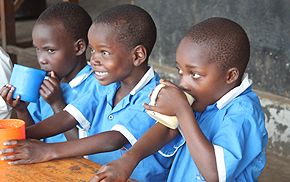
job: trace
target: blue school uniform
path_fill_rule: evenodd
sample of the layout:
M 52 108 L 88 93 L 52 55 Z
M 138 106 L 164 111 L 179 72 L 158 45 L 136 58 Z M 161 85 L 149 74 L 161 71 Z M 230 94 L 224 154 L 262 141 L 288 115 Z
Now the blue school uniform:
M 148 96 L 159 83 L 159 76 L 150 68 L 133 90 L 126 96 L 113 108 L 113 103 L 114 97 L 121 83 L 114 83 L 107 86 L 98 85 L 92 93 L 85 96 L 79 101 L 74 102 L 66 107 L 65 110 L 67 111 L 77 119 L 81 127 L 87 129 L 89 135 L 95 135 L 95 134 L 111 130 L 118 131 L 128 139 L 129 143 L 121 149 L 111 152 L 100 153 L 87 156 L 89 159 L 99 164 L 103 165 L 119 158 L 123 154 L 152 126 L 157 122 L 149 116 L 145 111 L 143 104 L 149 102 Z M 148 157 L 139 163 L 132 175 L 131 178 L 136 179 L 139 181 L 166 181 L 168 173 L 172 160 L 172 156 L 180 144 L 177 141 L 181 139 L 177 137 L 176 141 L 171 142 L 171 146 L 167 146 L 167 156 L 164 157 L 158 153 Z
M 64 100 L 67 104 L 71 102 L 77 98 L 82 92 L 87 92 L 87 88 L 89 84 L 90 86 L 95 83 L 95 79 L 92 73 L 92 69 L 90 65 L 87 65 L 78 73 L 74 79 L 73 79 L 68 83 L 61 83 L 60 86 Z M 28 110 L 31 116 L 35 123 L 37 123 L 53 115 L 54 113 L 52 109 L 48 103 L 41 97 L 40 97 L 38 101 L 35 103 L 30 103 L 28 106 Z M 65 134 L 60 134 L 50 137 L 44 139 L 45 142 L 48 143 L 62 142 L 67 141 L 65 136 L 63 135 Z
M 208 106 L 204 112 L 195 114 L 200 128 L 205 136 L 214 146 L 219 179 L 219 181 L 257 181 L 258 177 L 261 173 L 266 163 L 266 156 L 267 134 L 264 123 L 264 114 L 257 96 L 252 90 L 251 83 L 246 74 L 240 86 L 235 88 L 226 94 L 218 101 L 215 104 Z M 205 180 L 199 171 L 191 156 L 187 145 L 183 145 L 177 153 L 168 177 L 168 181 L 203 181 Z

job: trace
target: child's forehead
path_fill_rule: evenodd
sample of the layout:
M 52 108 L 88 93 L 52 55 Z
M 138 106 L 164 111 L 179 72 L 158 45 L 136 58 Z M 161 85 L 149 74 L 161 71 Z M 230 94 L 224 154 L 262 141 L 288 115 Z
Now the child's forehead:
M 90 44 L 99 44 L 97 45 L 103 44 L 109 47 L 113 47 L 117 45 L 119 46 L 117 47 L 127 47 L 125 43 L 122 41 L 120 41 L 119 34 L 119 33 L 113 26 L 109 24 L 99 23 L 94 23 L 89 30 L 88 36 Z
M 177 58 L 179 57 L 183 57 L 193 61 L 198 59 L 209 60 L 210 58 L 210 48 L 204 44 L 195 42 L 191 39 L 187 37 L 183 38 L 177 48 L 176 54 Z
M 212 61 L 212 57 L 210 52 L 210 48 L 208 48 L 208 46 L 202 44 L 196 43 L 189 38 L 190 39 L 183 39 L 180 43 L 177 49 L 176 56 L 176 65 L 181 68 L 186 68 L 198 70 L 207 70 L 209 67 L 218 68 L 218 62 L 216 61 Z

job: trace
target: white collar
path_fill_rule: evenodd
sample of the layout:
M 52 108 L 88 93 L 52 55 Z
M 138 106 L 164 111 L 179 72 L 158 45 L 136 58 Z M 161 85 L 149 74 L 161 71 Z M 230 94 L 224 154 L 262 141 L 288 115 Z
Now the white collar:
M 243 76 L 242 81 L 242 83 L 238 86 L 234 88 L 227 93 L 217 101 L 217 108 L 220 109 L 221 109 L 231 101 L 243 92 L 249 87 L 251 86 L 252 82 L 253 81 L 248 78 L 248 74 L 246 72 Z
M 93 71 L 91 68 L 92 67 L 89 67 L 87 66 L 80 71 L 84 73 L 81 73 L 79 74 L 69 82 L 69 86 L 70 84 L 71 88 L 74 88 L 78 86 L 90 76 L 91 73 L 92 75 Z M 86 69 L 90 71 L 89 72 L 87 71 L 86 70 Z M 89 70 L 90 68 L 91 70 Z
M 138 83 L 131 91 L 130 94 L 133 95 L 136 93 L 146 85 L 154 76 L 154 71 L 152 67 L 150 67 L 150 68 Z

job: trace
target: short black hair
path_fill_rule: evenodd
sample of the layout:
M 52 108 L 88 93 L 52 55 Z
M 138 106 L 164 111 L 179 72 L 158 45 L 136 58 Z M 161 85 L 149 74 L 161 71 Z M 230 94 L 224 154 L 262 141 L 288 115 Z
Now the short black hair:
M 210 57 L 210 62 L 217 62 L 220 67 L 224 70 L 226 70 L 232 67 L 238 67 L 241 77 L 244 73 L 250 58 L 250 47 L 249 40 L 245 31 L 240 25 L 233 21 L 225 18 L 217 17 L 212 17 L 201 22 L 195 25 L 191 28 L 189 32 L 186 36 L 192 39 L 194 44 L 205 46 L 208 48 Z
M 118 41 L 119 41 L 130 48 L 132 48 L 138 45 L 142 45 L 146 48 L 148 56 L 149 56 L 151 52 L 156 41 L 156 37 L 157 33 L 156 30 L 156 26 L 151 16 L 143 9 L 137 6 L 129 4 L 122 4 L 124 5 L 119 5 L 106 10 L 101 13 L 96 19 L 93 23 L 102 23 L 107 24 L 113 27 L 118 34 L 117 37 Z
M 86 44 L 88 44 L 88 39 L 87 34 L 90 27 L 92 23 L 92 20 L 90 16 L 82 7 L 75 3 L 63 2 L 59 3 L 57 3 L 50 6 L 41 13 L 37 20 L 35 24 L 42 23 L 46 23 L 50 21 L 58 21 L 63 24 L 64 27 L 67 32 L 71 35 L 74 40 L 83 39 L 84 39 Z

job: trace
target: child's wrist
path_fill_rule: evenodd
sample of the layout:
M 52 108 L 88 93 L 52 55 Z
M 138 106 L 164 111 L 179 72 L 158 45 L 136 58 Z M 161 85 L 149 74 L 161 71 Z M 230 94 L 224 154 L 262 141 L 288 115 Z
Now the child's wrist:
M 126 163 L 128 167 L 129 165 L 131 169 L 133 171 L 134 169 L 142 159 L 141 160 L 141 156 L 137 155 L 135 155 L 137 154 L 133 152 L 129 150 L 130 151 L 128 151 L 124 154 L 123 155 L 120 159 Z

